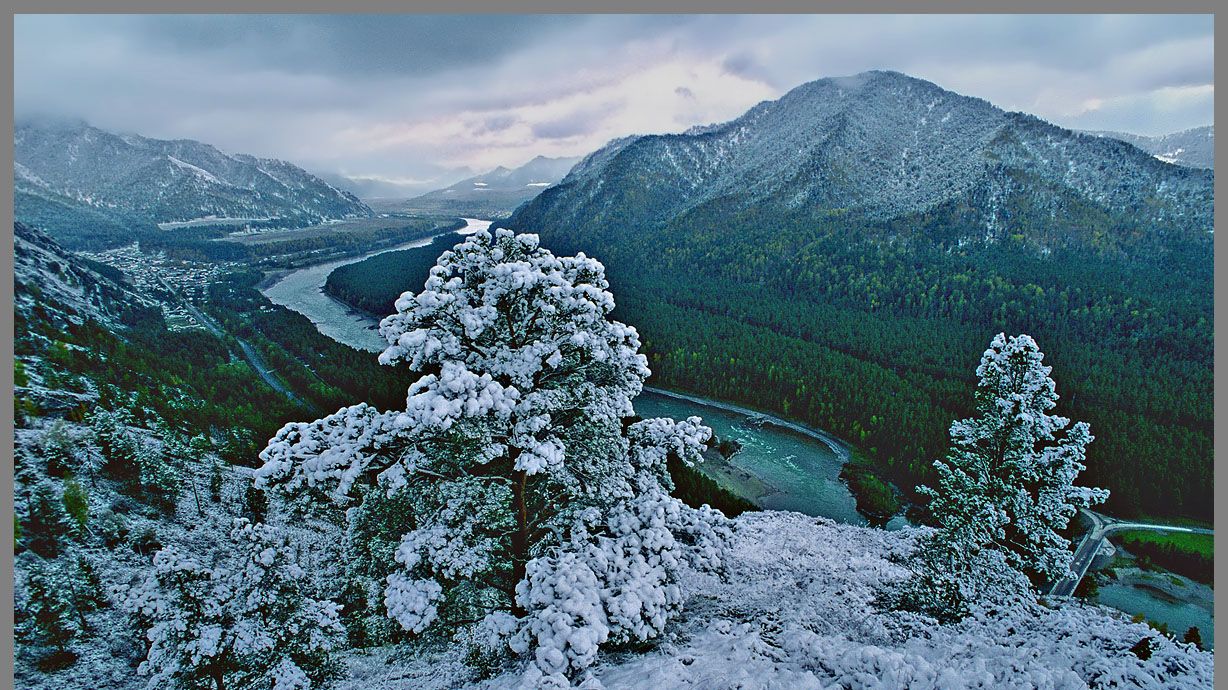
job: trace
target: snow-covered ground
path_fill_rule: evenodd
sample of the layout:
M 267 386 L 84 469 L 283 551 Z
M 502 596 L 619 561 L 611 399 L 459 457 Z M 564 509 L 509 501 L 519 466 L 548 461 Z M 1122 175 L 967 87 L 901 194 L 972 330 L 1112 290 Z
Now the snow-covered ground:
M 768 511 L 744 514 L 736 520 L 730 563 L 725 578 L 691 573 L 684 581 L 686 603 L 683 615 L 669 626 L 664 639 L 651 649 L 607 653 L 595 667 L 595 675 L 608 689 L 651 690 L 664 688 L 743 689 L 850 689 L 867 690 L 993 688 L 1212 688 L 1213 655 L 1162 638 L 1146 625 L 1132 623 L 1120 612 L 1067 599 L 971 618 L 943 627 L 915 614 L 880 609 L 877 594 L 910 576 L 898 562 L 913 546 L 919 530 L 892 532 L 836 523 L 795 513 Z M 517 669 L 483 680 L 463 663 L 463 650 L 442 646 L 435 648 L 392 647 L 352 652 L 346 657 L 348 678 L 337 686 L 344 690 L 396 690 L 468 687 L 516 688 L 523 677 Z M 1145 661 L 1130 650 L 1146 638 L 1153 639 L 1153 653 Z

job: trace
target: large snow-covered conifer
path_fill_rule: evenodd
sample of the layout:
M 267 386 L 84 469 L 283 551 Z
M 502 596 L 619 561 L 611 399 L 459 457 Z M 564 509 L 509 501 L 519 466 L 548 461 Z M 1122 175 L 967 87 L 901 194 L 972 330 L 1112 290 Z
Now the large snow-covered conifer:
M 933 498 L 929 508 L 941 526 L 931 560 L 942 560 L 941 553 L 950 557 L 936 568 L 954 583 L 962 577 L 961 571 L 977 560 L 1000 561 L 1036 582 L 1056 580 L 1067 573 L 1072 557 L 1069 541 L 1059 534 L 1079 509 L 1106 500 L 1108 491 L 1074 486 L 1075 478 L 1084 468 L 1085 447 L 1093 440 L 1088 424 L 1048 414 L 1059 399 L 1037 343 L 1028 335 L 1009 337 L 999 333 L 985 352 L 977 370 L 976 416 L 951 424 L 952 449 L 945 459 L 934 462 L 938 477 L 937 488 L 921 487 L 921 492 Z
M 672 485 L 666 463 L 671 454 L 688 463 L 697 461 L 712 433 L 696 418 L 635 420 L 632 402 L 649 373 L 635 330 L 608 317 L 614 306 L 601 263 L 585 256 L 557 257 L 538 245 L 538 237 L 499 230 L 494 235 L 481 230 L 439 257 L 420 293 L 404 293 L 380 329 L 390 346 L 379 356 L 382 364 L 407 366 L 418 378 L 409 388 L 405 410 L 383 412 L 362 403 L 311 423 L 288 424 L 267 446 L 256 482 L 277 489 L 298 505 L 330 501 L 349 507 L 373 490 L 399 503 L 413 528 L 401 536 L 383 594 L 388 615 L 415 635 L 434 627 L 487 641 L 487 649 L 533 655 L 529 683 L 560 683 L 581 675 L 603 644 L 647 640 L 659 634 L 682 600 L 674 575 L 682 562 L 719 568 L 726 520 L 713 510 L 692 510 L 667 494 Z

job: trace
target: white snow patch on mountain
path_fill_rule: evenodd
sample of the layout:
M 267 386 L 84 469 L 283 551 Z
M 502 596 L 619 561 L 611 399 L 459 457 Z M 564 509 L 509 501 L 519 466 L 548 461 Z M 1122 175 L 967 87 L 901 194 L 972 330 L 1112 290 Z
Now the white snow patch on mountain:
M 178 167 L 192 173 L 205 180 L 211 183 L 225 186 L 229 186 L 228 184 L 207 171 L 199 167 L 183 161 L 173 156 L 167 156 L 169 161 Z

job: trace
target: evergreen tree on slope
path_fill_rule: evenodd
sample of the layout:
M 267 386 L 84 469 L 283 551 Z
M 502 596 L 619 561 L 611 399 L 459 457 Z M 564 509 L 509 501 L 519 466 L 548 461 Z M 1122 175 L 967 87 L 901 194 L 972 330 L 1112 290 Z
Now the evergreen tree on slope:
M 1084 469 L 1085 447 L 1093 440 L 1088 424 L 1049 414 L 1059 396 L 1037 343 L 1028 335 L 1010 337 L 998 333 L 986 351 L 977 370 L 979 381 L 975 396 L 977 416 L 951 424 L 951 450 L 946 459 L 934 462 L 938 477 L 938 489 L 919 488 L 932 499 L 930 510 L 941 526 L 933 546 L 935 560 L 950 556 L 938 567 L 958 579 L 976 559 L 1001 560 L 1006 566 L 1027 576 L 1034 583 L 1057 581 L 1068 573 L 1072 557 L 1069 541 L 1059 534 L 1080 509 L 1106 500 L 1108 491 L 1074 486 L 1075 477 Z
M 145 631 L 150 647 L 139 671 L 150 676 L 148 687 L 210 688 L 214 690 L 306 690 L 319 686 L 339 670 L 329 657 L 342 633 L 337 604 L 312 598 L 307 592 L 305 575 L 284 535 L 272 527 L 237 518 L 218 551 L 209 559 L 170 546 L 155 553 L 153 572 L 133 589 L 117 592 L 139 628 Z
M 634 329 L 607 318 L 615 305 L 600 263 L 586 256 L 556 257 L 538 245 L 537 236 L 479 232 L 440 256 L 420 294 L 404 293 L 380 329 L 390 346 L 380 355 L 381 364 L 405 364 L 420 377 L 410 386 L 405 410 L 382 412 L 362 403 L 312 423 L 286 425 L 267 446 L 256 481 L 301 504 L 329 500 L 351 506 L 368 486 L 400 501 L 414 527 L 402 536 L 394 557 L 399 565 L 385 583 L 387 613 L 408 631 L 465 632 L 489 642 L 490 648 L 534 655 L 526 683 L 564 683 L 584 673 L 602 644 L 647 640 L 658 635 L 682 601 L 675 574 L 684 561 L 703 568 L 721 566 L 725 518 L 713 510 L 691 510 L 669 495 L 668 457 L 695 463 L 712 433 L 694 417 L 682 422 L 654 418 L 633 423 L 632 402 L 649 373 Z

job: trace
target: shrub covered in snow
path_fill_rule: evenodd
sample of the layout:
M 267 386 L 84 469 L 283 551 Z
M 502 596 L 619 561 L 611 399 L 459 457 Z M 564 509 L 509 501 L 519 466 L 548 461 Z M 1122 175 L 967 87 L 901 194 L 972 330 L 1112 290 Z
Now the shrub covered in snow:
M 383 594 L 388 615 L 415 635 L 434 627 L 450 632 L 474 623 L 495 641 L 489 647 L 533 655 L 538 673 L 562 684 L 584 672 L 602 644 L 646 640 L 657 636 L 680 605 L 675 573 L 684 562 L 719 567 L 726 528 L 719 512 L 691 510 L 668 495 L 671 484 L 666 464 L 671 455 L 688 463 L 697 461 L 711 433 L 698 419 L 633 421 L 632 402 L 649 373 L 635 330 L 608 318 L 614 304 L 600 263 L 585 256 L 557 257 L 539 246 L 536 236 L 478 232 L 440 257 L 421 292 L 403 294 L 380 329 L 390 346 L 379 356 L 383 364 L 406 366 L 420 377 L 409 387 L 405 410 L 382 412 L 362 403 L 322 419 L 283 427 L 263 453 L 256 484 L 275 488 L 297 505 L 329 501 L 348 506 L 377 489 L 408 517 Z M 362 507 L 349 513 L 352 521 L 364 516 Z
M 224 541 L 213 554 L 189 553 L 172 546 L 155 553 L 152 574 L 133 588 L 120 588 L 115 592 L 137 626 L 143 630 L 150 646 L 139 671 L 150 676 L 148 688 L 175 686 L 187 688 L 308 690 L 335 674 L 336 668 L 329 655 L 341 632 L 337 604 L 312 598 L 306 590 L 306 578 L 284 536 L 274 528 L 237 518 Z

